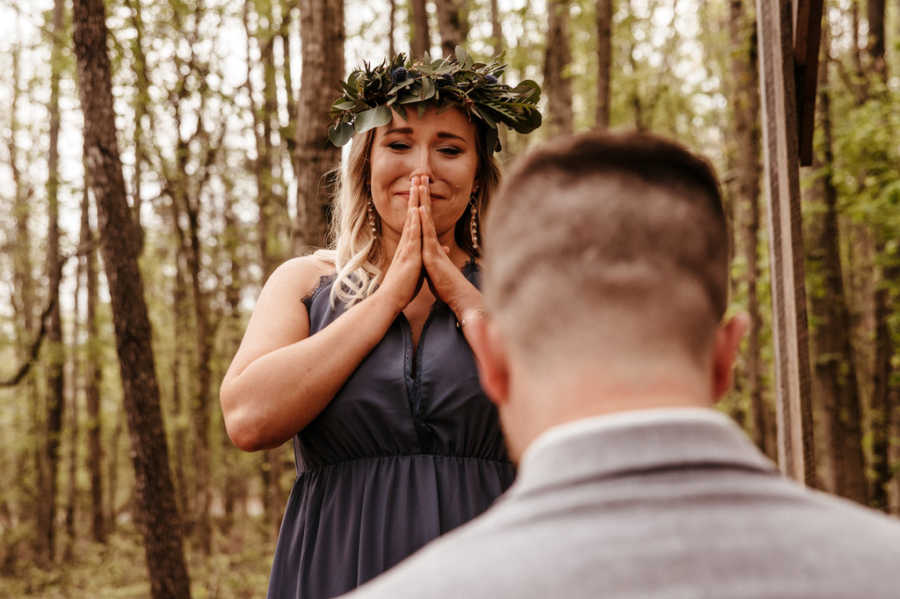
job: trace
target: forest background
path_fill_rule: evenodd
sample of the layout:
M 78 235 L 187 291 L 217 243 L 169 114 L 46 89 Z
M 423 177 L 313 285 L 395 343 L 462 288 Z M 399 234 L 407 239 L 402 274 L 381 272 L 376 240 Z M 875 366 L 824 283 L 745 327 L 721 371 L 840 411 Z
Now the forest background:
M 545 125 L 526 139 L 511 132 L 504 140 L 503 163 L 555 133 L 601 128 L 635 128 L 674 137 L 714 161 L 723 183 L 732 239 L 731 304 L 750 313 L 754 325 L 739 358 L 735 389 L 722 404 L 770 457 L 776 454 L 771 308 L 762 167 L 755 6 L 745 0 L 378 0 L 74 0 L 1 0 L 0 22 L 0 357 L 0 597 L 263 597 L 278 524 L 295 474 L 290 447 L 246 455 L 233 447 L 224 431 L 216 392 L 265 277 L 281 261 L 323 243 L 330 178 L 341 154 L 323 143 L 329 106 L 346 71 L 400 50 L 438 58 L 463 43 L 476 58 L 505 57 L 508 83 L 531 77 L 543 85 Z M 803 237 L 809 317 L 817 487 L 897 515 L 900 510 L 900 383 L 900 3 L 883 0 L 825 0 L 813 164 L 802 171 Z M 145 304 L 148 321 L 133 337 L 143 352 L 117 353 L 116 327 L 126 311 L 138 318 Z M 98 112 L 104 69 L 110 72 L 110 112 Z M 97 139 L 105 139 L 116 155 L 97 155 Z M 95 38 L 104 8 L 108 40 Z M 127 271 L 144 286 L 122 288 Z M 118 198 L 124 213 L 103 198 Z

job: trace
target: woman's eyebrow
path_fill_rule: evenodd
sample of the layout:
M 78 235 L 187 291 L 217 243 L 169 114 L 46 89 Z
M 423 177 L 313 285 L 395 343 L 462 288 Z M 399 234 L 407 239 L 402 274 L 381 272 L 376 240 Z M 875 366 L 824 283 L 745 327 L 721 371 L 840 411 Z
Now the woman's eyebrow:
M 449 132 L 438 132 L 436 137 L 443 139 L 454 139 L 466 142 L 466 140 L 460 136 Z
M 392 128 L 386 131 L 384 135 L 388 135 L 393 133 L 406 134 L 410 134 L 414 131 L 409 127 L 404 127 L 402 128 Z

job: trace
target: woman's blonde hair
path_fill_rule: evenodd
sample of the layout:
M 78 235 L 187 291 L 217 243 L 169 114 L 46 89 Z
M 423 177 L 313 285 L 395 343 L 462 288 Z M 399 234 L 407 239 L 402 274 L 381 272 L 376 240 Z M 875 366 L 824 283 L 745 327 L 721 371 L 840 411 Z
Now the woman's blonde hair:
M 348 307 L 370 295 L 382 281 L 384 274 L 381 268 L 382 250 L 378 234 L 373 235 L 369 222 L 368 207 L 371 201 L 370 178 L 370 157 L 376 130 L 372 129 L 365 133 L 354 136 L 346 163 L 341 173 L 340 182 L 335 197 L 329 236 L 329 248 L 317 251 L 316 256 L 335 265 L 336 277 L 329 296 L 333 307 L 340 300 Z M 476 209 L 477 231 L 481 234 L 481 222 L 500 180 L 500 170 L 492 151 L 488 149 L 486 135 L 482 125 L 475 120 L 478 158 L 478 166 L 475 179 L 478 192 L 472 197 Z M 480 257 L 480 239 L 477 245 L 473 239 L 470 225 L 472 205 L 470 201 L 455 227 L 455 238 L 458 245 L 474 259 Z M 376 232 L 380 232 L 380 219 L 376 217 Z

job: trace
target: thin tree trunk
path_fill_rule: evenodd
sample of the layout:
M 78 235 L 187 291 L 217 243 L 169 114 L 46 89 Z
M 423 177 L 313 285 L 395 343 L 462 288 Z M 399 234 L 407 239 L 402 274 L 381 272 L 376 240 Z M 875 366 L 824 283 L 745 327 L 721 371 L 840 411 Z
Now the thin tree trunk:
M 86 463 L 90 479 L 91 511 L 91 532 L 94 542 L 106 543 L 106 529 L 103 505 L 103 454 L 101 441 L 102 435 L 100 404 L 100 389 L 102 382 L 102 372 L 99 351 L 99 337 L 97 317 L 98 295 L 98 277 L 96 259 L 96 250 L 92 249 L 84 257 L 84 263 L 86 294 L 86 347 L 84 365 L 84 387 L 87 416 L 86 429 L 88 444 Z M 83 248 L 94 242 L 94 234 L 91 228 L 89 216 L 89 192 L 87 179 L 82 198 L 80 244 Z
M 13 262 L 13 281 L 15 292 L 11 298 L 16 326 L 17 354 L 21 363 L 34 359 L 29 350 L 35 336 L 38 324 L 36 316 L 35 283 L 33 273 L 31 223 L 31 202 L 35 190 L 19 169 L 19 148 L 17 144 L 17 134 L 20 129 L 18 119 L 21 79 L 21 49 L 15 45 L 12 51 L 12 94 L 9 111 L 10 117 L 8 144 L 9 167 L 11 172 L 14 189 L 14 204 L 13 213 L 15 224 Z M 22 475 L 26 470 L 24 463 L 31 460 L 34 470 L 33 496 L 46 497 L 47 478 L 41 443 L 43 438 L 43 414 L 41 398 L 38 393 L 35 369 L 30 369 L 23 383 L 25 391 L 24 401 L 28 411 L 28 436 L 31 441 L 23 450 Z M 46 528 L 47 510 L 41 508 L 35 509 L 31 501 L 25 501 L 21 511 L 34 519 L 35 529 L 38 533 L 32 538 L 32 548 L 40 559 L 46 556 L 45 535 L 41 534 Z
M 410 10 L 411 14 L 410 23 L 411 43 L 410 48 L 411 54 L 414 59 L 426 58 L 429 56 L 431 47 L 426 0 L 410 0 Z
M 301 255 L 313 249 L 324 246 L 331 217 L 331 191 L 329 181 L 334 179 L 334 171 L 339 165 L 340 151 L 328 142 L 329 110 L 344 73 L 344 0 L 302 0 L 301 5 L 301 30 L 303 65 L 298 114 L 297 154 L 294 160 L 295 170 L 298 174 L 297 207 L 298 220 L 294 234 L 294 255 Z
M 190 586 L 183 552 L 180 523 L 170 474 L 166 441 L 151 341 L 151 329 L 138 262 L 137 230 L 129 209 L 117 143 L 104 4 L 102 0 L 74 0 L 74 42 L 91 185 L 98 207 L 101 245 L 110 293 L 125 408 L 131 437 L 131 450 L 136 482 L 138 524 L 144 540 L 152 598 L 190 597 Z
M 62 0 L 55 0 L 53 12 L 53 41 L 51 53 L 51 74 L 49 139 L 47 192 L 48 200 L 48 227 L 47 270 L 49 282 L 49 300 L 53 305 L 50 318 L 45 349 L 48 353 L 47 360 L 47 425 L 45 441 L 45 462 L 48 467 L 48 494 L 42 499 L 48 511 L 44 533 L 48 559 L 52 561 L 55 556 L 55 530 L 58 490 L 59 453 L 64 412 L 64 388 L 65 384 L 61 312 L 59 298 L 60 272 L 59 225 L 59 150 L 58 146 L 60 123 L 59 92 L 62 64 L 62 41 L 64 33 L 64 6 Z
M 286 257 L 286 249 L 283 244 L 282 227 L 286 220 L 287 208 L 285 198 L 276 194 L 276 188 L 283 189 L 280 179 L 280 167 L 281 161 L 276 154 L 276 148 L 273 143 L 273 132 L 280 129 L 278 122 L 278 108 L 276 82 L 276 70 L 273 50 L 274 34 L 270 24 L 268 28 L 259 27 L 257 31 L 257 39 L 260 49 L 263 72 L 263 103 L 260 117 L 262 128 L 262 135 L 258 137 L 256 173 L 258 192 L 259 220 L 258 225 L 262 252 L 264 277 L 268 276 Z M 259 15 L 262 21 L 268 24 L 272 23 L 271 9 L 269 14 Z
M 548 27 L 544 68 L 544 88 L 548 98 L 547 127 L 550 135 L 569 133 L 573 131 L 573 101 L 571 80 L 568 73 L 572 61 L 569 37 L 569 0 L 547 0 Z
M 212 338 L 213 332 L 210 320 L 208 300 L 201 288 L 201 250 L 199 238 L 199 199 L 187 202 L 187 211 L 189 227 L 187 260 L 191 278 L 192 301 L 194 309 L 196 362 L 195 367 L 196 389 L 191 410 L 196 444 L 193 459 L 195 466 L 195 482 L 194 495 L 196 499 L 195 510 L 196 535 L 199 548 L 206 554 L 211 553 L 211 527 L 209 510 L 211 505 L 210 458 L 210 409 Z
M 288 124 L 280 128 L 280 134 L 287 152 L 288 157 L 293 156 L 296 147 L 297 109 L 297 103 L 295 98 L 291 54 L 291 16 L 296 6 L 296 0 L 284 0 L 282 7 L 282 21 L 280 29 L 280 35 L 282 44 L 283 56 L 282 76 L 286 94 L 286 107 L 288 114 Z M 288 161 L 293 171 L 293 162 L 289 159 Z
M 136 95 L 134 102 L 134 127 L 133 132 L 134 162 L 132 184 L 132 210 L 133 218 L 139 232 L 139 249 L 143 249 L 144 232 L 141 223 L 142 189 L 142 174 L 146 156 L 143 131 L 143 121 L 149 115 L 148 106 L 150 102 L 149 93 L 149 78 L 143 38 L 144 30 L 141 8 L 142 0 L 126 0 L 131 10 L 130 21 L 135 33 L 131 43 L 131 48 L 134 64 Z
M 241 339 L 240 299 L 242 276 L 238 251 L 241 241 L 241 234 L 238 220 L 234 212 L 234 204 L 233 187 L 230 181 L 226 178 L 225 205 L 223 212 L 224 224 L 224 249 L 229 261 L 229 275 L 225 288 L 226 313 L 225 318 L 225 343 L 229 350 L 236 351 Z M 224 530 L 229 531 L 233 523 L 237 498 L 245 486 L 244 479 L 234 470 L 232 457 L 233 451 L 229 437 L 224 431 L 224 421 L 221 419 L 223 448 L 222 457 L 225 470 L 224 503 Z
M 900 385 L 893 374 L 892 364 L 896 350 L 890 333 L 889 320 L 892 316 L 892 305 L 896 311 L 897 299 L 888 283 L 900 280 L 900 262 L 895 254 L 892 264 L 883 268 L 883 275 L 875 294 L 875 352 L 873 386 L 871 402 L 871 425 L 873 468 L 875 476 L 872 481 L 870 502 L 873 507 L 887 511 L 889 507 L 889 484 L 895 475 L 892 468 L 891 435 L 896 412 L 900 403 Z M 877 249 L 879 255 L 885 255 L 888 251 L 885 243 L 879 243 Z
M 388 55 L 391 59 L 396 55 L 395 47 L 395 40 L 396 8 L 396 0 L 389 0 L 389 16 L 388 39 Z
M 886 45 L 885 40 L 885 18 L 886 0 L 867 0 L 867 16 L 868 28 L 867 53 L 871 61 L 870 67 L 875 73 L 881 85 L 886 85 L 888 72 L 885 54 Z
M 597 90 L 596 127 L 600 129 L 608 128 L 610 123 L 611 95 L 612 36 L 613 0 L 597 0 L 596 4 L 597 44 L 598 71 L 597 78 Z
M 856 79 L 855 84 L 861 88 L 861 83 L 864 79 L 864 72 L 862 62 L 862 58 L 861 45 L 859 37 L 860 28 L 859 5 L 859 0 L 851 0 L 850 8 L 851 10 L 851 55 Z
M 82 386 L 84 363 L 81 341 L 81 328 L 83 263 L 79 257 L 76 269 L 75 289 L 73 296 L 73 311 L 71 340 L 68 345 L 70 354 L 71 374 L 68 378 L 69 383 L 68 430 L 69 436 L 68 451 L 68 488 L 65 518 L 67 537 L 64 561 L 72 560 L 77 533 L 76 527 L 79 424 L 80 416 L 78 408 L 78 400 Z M 88 194 L 86 186 L 82 195 Z M 81 247 L 85 247 L 82 240 Z
M 871 505 L 883 510 L 889 509 L 889 483 L 893 476 L 891 448 L 892 426 L 894 419 L 894 412 L 900 404 L 900 384 L 894 381 L 892 364 L 896 349 L 892 340 L 889 323 L 896 305 L 890 284 L 900 279 L 900 259 L 880 233 L 875 244 L 877 253 L 883 260 L 881 281 L 877 286 L 875 294 L 875 347 L 873 389 L 871 401 L 871 427 L 873 467 L 876 476 L 872 482 Z M 887 93 L 887 79 L 888 71 L 885 53 L 885 0 L 867 0 L 868 39 L 866 47 L 871 73 L 867 80 L 868 95 L 876 98 L 886 107 L 891 101 Z M 886 127 L 890 127 L 890 117 L 886 109 L 884 122 Z
M 469 29 L 468 18 L 465 0 L 434 0 L 437 9 L 439 29 L 441 37 L 442 56 L 454 56 L 456 46 L 465 44 Z
M 730 67 L 734 80 L 732 104 L 734 110 L 736 146 L 736 186 L 740 232 L 738 244 L 746 266 L 745 280 L 747 297 L 747 309 L 751 321 L 745 357 L 745 374 L 749 393 L 754 435 L 756 444 L 771 457 L 775 454 L 774 441 L 769 434 L 767 407 L 763 400 L 761 350 L 759 333 L 762 326 L 757 283 L 759 272 L 758 258 L 759 252 L 761 149 L 759 90 L 755 25 L 749 17 L 743 0 L 730 0 L 729 23 L 732 50 Z
M 187 300 L 185 244 L 184 234 L 179 223 L 180 219 L 179 201 L 172 197 L 172 219 L 174 234 L 176 239 L 173 259 L 175 264 L 172 294 L 173 334 L 173 347 L 171 368 L 171 412 L 175 424 L 173 436 L 174 466 L 174 474 L 177 502 L 186 529 L 190 529 L 190 514 L 195 513 L 190 499 L 193 495 L 190 491 L 185 468 L 187 460 L 187 428 L 182 389 L 182 375 L 185 344 L 184 333 L 188 326 L 189 319 L 186 313 Z
M 111 449 L 108 462 L 107 509 L 106 510 L 107 534 L 114 532 L 117 526 L 118 520 L 118 511 L 117 500 L 120 446 L 121 435 L 123 430 L 124 408 L 121 403 L 117 403 L 117 408 L 114 420 L 115 426 L 110 437 L 109 446 Z
M 500 10 L 498 4 L 498 0 L 491 0 L 490 8 L 491 12 L 492 40 L 491 40 L 494 56 L 499 57 L 505 54 L 505 40 L 502 27 L 502 20 Z M 507 127 L 499 127 L 499 139 L 502 150 L 509 150 L 509 133 Z
M 810 301 L 811 312 L 819 323 L 813 334 L 814 356 L 814 382 L 826 408 L 830 441 L 834 492 L 864 504 L 867 496 L 862 439 L 859 388 L 850 336 L 850 321 L 843 281 L 839 244 L 840 238 L 837 203 L 838 196 L 832 174 L 834 164 L 827 65 L 830 48 L 830 37 L 827 28 L 823 33 L 823 68 L 820 72 L 819 87 L 820 120 L 823 136 L 823 155 L 815 158 L 815 167 L 826 171 L 814 191 L 823 208 L 818 222 L 813 221 L 810 225 L 813 234 L 810 238 L 809 260 L 824 282 L 823 287 L 811 286 Z

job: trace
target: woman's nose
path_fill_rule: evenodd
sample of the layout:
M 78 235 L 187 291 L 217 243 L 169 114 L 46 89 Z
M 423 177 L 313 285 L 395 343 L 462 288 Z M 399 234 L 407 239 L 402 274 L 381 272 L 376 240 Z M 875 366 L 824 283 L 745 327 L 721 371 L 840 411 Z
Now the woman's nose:
M 410 174 L 410 178 L 420 176 L 427 177 L 427 180 L 430 184 L 434 179 L 429 157 L 427 152 L 421 152 L 416 155 L 414 160 L 413 169 Z

